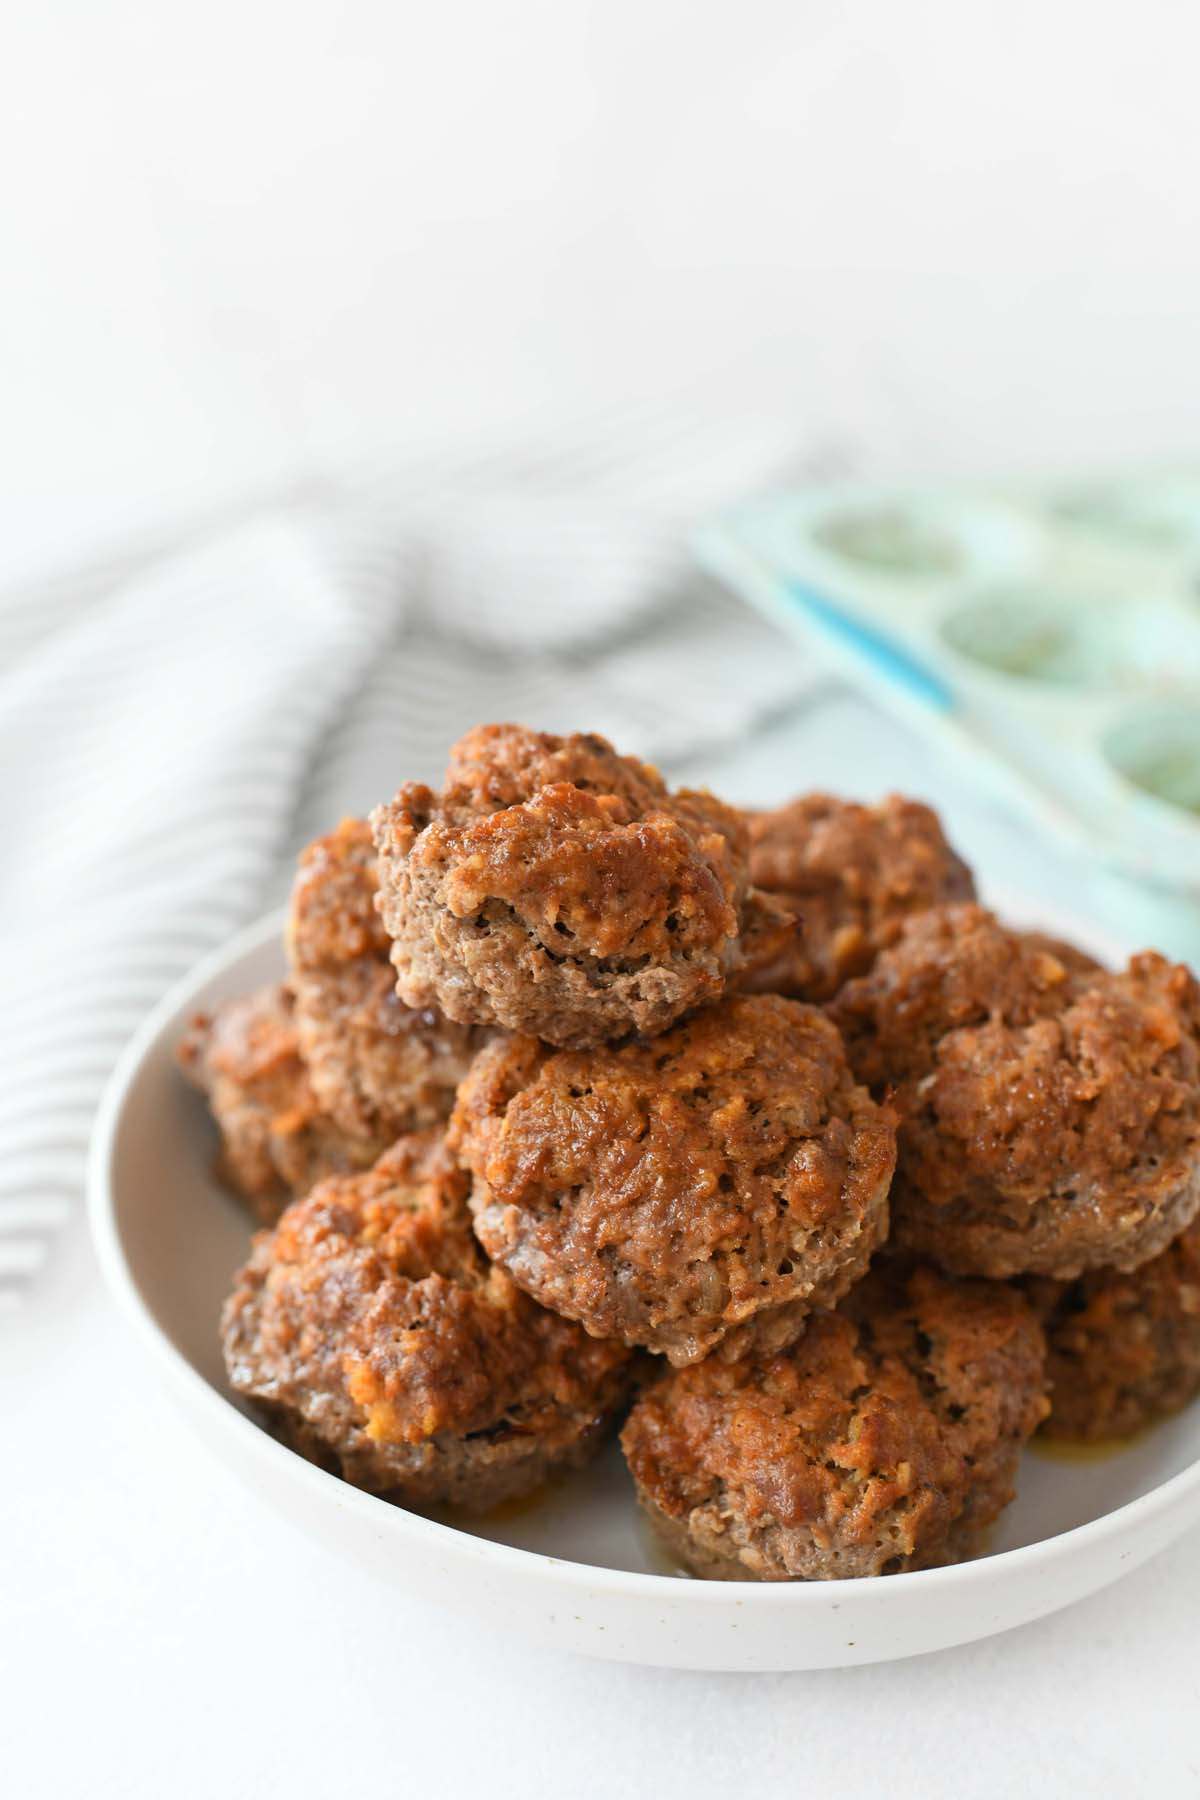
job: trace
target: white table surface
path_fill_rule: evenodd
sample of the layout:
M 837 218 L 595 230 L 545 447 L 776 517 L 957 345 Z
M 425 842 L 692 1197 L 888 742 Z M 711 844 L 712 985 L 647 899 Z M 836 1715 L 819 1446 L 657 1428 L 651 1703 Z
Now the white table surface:
M 6 1429 L 0 1496 L 0 1791 L 14 1800 L 270 1797 L 304 1800 L 349 1793 L 570 1797 L 740 1795 L 873 1797 L 1194 1795 L 1200 1787 L 1199 1530 L 1119 1585 L 1071 1610 L 994 1640 L 901 1664 L 802 1675 L 708 1676 L 592 1663 L 540 1652 L 376 1590 L 362 1574 L 273 1516 L 194 1440 L 103 1292 L 80 1220 L 29 1306 L 0 1324 L 0 1410 Z M 712 771 L 734 797 L 771 799 L 799 786 L 828 784 L 868 794 L 896 784 L 938 798 L 965 852 L 996 879 L 1029 885 L 1035 869 L 1026 832 L 972 804 L 901 732 L 844 698 L 766 736 Z M 1072 872 L 1039 856 L 1036 877 L 1059 901 L 1073 890 Z

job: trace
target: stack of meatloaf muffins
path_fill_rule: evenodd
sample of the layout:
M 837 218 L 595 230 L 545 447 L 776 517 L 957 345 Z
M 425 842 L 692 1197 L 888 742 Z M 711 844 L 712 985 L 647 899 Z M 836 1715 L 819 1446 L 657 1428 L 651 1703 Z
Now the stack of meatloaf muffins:
M 223 1173 L 264 1224 L 222 1316 L 229 1379 L 297 1450 L 352 1482 L 405 1502 L 484 1510 L 588 1459 L 615 1423 L 641 1503 L 684 1565 L 705 1577 L 781 1580 L 889 1574 L 964 1558 L 1012 1495 L 1021 1447 L 1036 1429 L 1077 1440 L 1128 1435 L 1200 1390 L 1200 989 L 1190 972 L 1148 952 L 1113 974 L 1072 946 L 1008 927 L 975 903 L 973 880 L 927 807 L 895 797 L 875 808 L 809 795 L 773 813 L 741 814 L 707 793 L 678 790 L 601 738 L 488 726 L 455 745 L 441 792 L 408 783 L 366 823 L 351 819 L 303 853 L 289 911 L 287 983 L 196 1020 L 180 1053 L 221 1128 Z

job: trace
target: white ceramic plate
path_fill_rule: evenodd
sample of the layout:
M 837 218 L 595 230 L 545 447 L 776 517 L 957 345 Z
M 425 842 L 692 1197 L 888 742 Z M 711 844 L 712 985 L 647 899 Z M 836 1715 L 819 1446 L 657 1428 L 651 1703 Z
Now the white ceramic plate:
M 276 1507 L 387 1582 L 564 1650 L 657 1665 L 726 1670 L 792 1670 L 889 1660 L 979 1639 L 1059 1609 L 1136 1567 L 1195 1521 L 1200 1503 L 1200 1404 L 1114 1454 L 1071 1461 L 1030 1451 L 1023 1461 L 1018 1499 L 1001 1518 L 986 1556 L 966 1565 L 881 1579 L 805 1584 L 704 1583 L 675 1574 L 641 1526 L 618 1448 L 541 1498 L 478 1523 L 453 1526 L 362 1493 L 306 1462 L 262 1431 L 226 1387 L 217 1336 L 217 1313 L 251 1237 L 247 1217 L 210 1177 L 214 1138 L 201 1101 L 177 1075 L 172 1053 L 190 1013 L 281 976 L 280 918 L 255 926 L 200 968 L 153 1011 L 116 1069 L 97 1122 L 90 1172 L 90 1207 L 98 1252 L 112 1290 L 210 1448 Z M 1007 903 L 1007 914 L 1072 935 L 1109 958 L 1114 946 L 1031 907 Z

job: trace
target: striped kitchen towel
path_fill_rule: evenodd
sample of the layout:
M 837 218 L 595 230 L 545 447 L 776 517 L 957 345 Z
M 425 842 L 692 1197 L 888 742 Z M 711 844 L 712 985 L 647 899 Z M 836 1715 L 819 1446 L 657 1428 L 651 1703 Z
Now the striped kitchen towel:
M 296 848 L 346 812 L 364 810 L 408 777 L 437 780 L 449 741 L 479 719 L 509 717 L 550 729 L 593 728 L 665 764 L 743 735 L 759 717 L 790 704 L 814 682 L 765 625 L 687 570 L 683 531 L 689 516 L 779 468 L 778 446 L 750 440 L 739 455 L 667 432 L 622 460 L 610 448 L 527 454 L 465 470 L 360 476 L 157 555 L 119 562 L 0 601 L 0 809 L 5 847 L 0 896 L 0 1304 L 26 1292 L 64 1222 L 78 1210 L 91 1120 L 107 1074 L 138 1019 L 188 966 L 284 894 Z

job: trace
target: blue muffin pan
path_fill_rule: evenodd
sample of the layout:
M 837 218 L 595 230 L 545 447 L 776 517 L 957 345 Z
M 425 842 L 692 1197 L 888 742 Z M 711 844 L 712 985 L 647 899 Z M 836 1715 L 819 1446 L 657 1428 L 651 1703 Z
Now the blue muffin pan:
M 933 739 L 995 791 L 1085 856 L 1098 907 L 1120 930 L 1200 963 L 1200 473 L 1200 468 L 1040 490 L 975 491 L 881 486 L 837 486 L 765 498 L 712 523 L 697 538 L 705 564 L 848 677 Z

